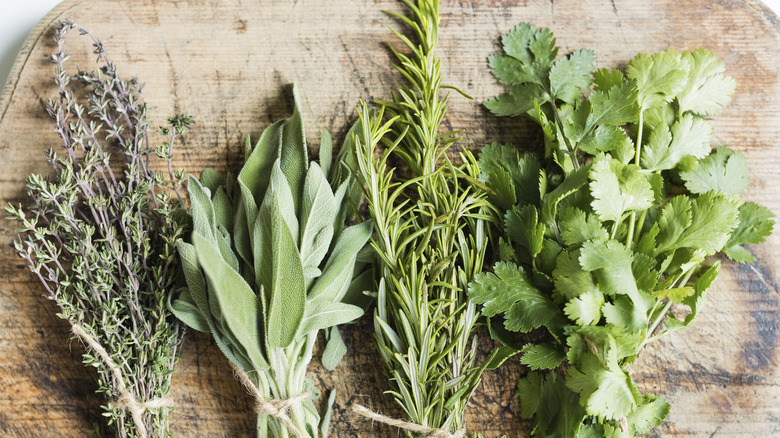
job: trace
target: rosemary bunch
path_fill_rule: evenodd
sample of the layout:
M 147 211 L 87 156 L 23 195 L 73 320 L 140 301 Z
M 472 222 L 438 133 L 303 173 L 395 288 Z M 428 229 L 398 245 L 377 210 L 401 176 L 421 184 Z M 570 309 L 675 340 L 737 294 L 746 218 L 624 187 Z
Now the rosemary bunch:
M 303 123 L 296 93 L 294 112 L 290 119 L 274 123 L 265 130 L 254 147 L 247 141 L 245 162 L 237 178 L 210 170 L 204 171 L 200 181 L 191 176 L 188 188 L 191 202 L 194 231 L 190 242 L 180 241 L 178 245 L 188 286 L 177 291 L 171 301 L 171 308 L 182 321 L 198 330 L 212 333 L 217 344 L 234 366 L 239 377 L 257 399 L 258 437 L 317 437 L 320 428 L 324 437 L 327 433 L 327 420 L 320 425 L 320 416 L 314 402 L 319 393 L 306 375 L 319 329 L 332 329 L 323 364 L 331 369 L 346 350 L 334 326 L 355 320 L 363 314 L 363 308 L 347 302 L 353 294 L 362 292 L 365 277 L 357 256 L 370 237 L 372 230 L 370 221 L 344 228 L 350 205 L 351 182 L 340 177 L 344 172 L 331 170 L 331 139 L 324 130 L 320 150 L 320 163 L 309 163 Z M 328 173 L 334 173 L 335 193 L 327 179 Z
M 51 58 L 55 66 L 54 80 L 59 89 L 59 97 L 46 101 L 46 111 L 62 143 L 62 153 L 50 148 L 45 158 L 53 171 L 52 176 L 30 175 L 27 180 L 27 192 L 32 202 L 28 207 L 8 205 L 4 208 L 11 218 L 23 224 L 13 246 L 46 288 L 47 294 L 60 308 L 59 316 L 70 323 L 75 334 L 90 347 L 83 355 L 84 365 L 97 368 L 99 392 L 110 401 L 103 408 L 109 424 L 114 424 L 119 437 L 169 436 L 168 421 L 172 406 L 167 398 L 183 332 L 178 323 L 171 319 L 165 304 L 167 294 L 179 274 L 175 243 L 184 230 L 177 191 L 182 175 L 171 170 L 172 146 L 177 137 L 185 133 L 193 120 L 187 116 L 169 117 L 170 127 L 160 129 L 171 139 L 155 149 L 150 146 L 148 112 L 138 79 L 122 80 L 102 44 L 84 28 L 65 20 L 55 29 L 54 38 L 58 48 Z M 64 67 L 69 56 L 64 50 L 66 32 L 74 28 L 91 38 L 101 67 L 99 71 L 79 71 L 72 76 Z M 167 162 L 168 177 L 149 168 L 152 154 Z M 122 174 L 114 172 L 121 161 Z M 111 156 L 113 150 L 117 151 L 120 160 Z M 84 93 L 86 104 L 77 98 Z
M 356 149 L 357 166 L 355 172 L 365 191 L 369 213 L 375 224 L 376 236 L 372 241 L 379 263 L 378 301 L 374 316 L 376 342 L 391 382 L 391 392 L 412 422 L 429 428 L 462 433 L 466 403 L 479 382 L 485 365 L 475 366 L 477 310 L 465 293 L 466 286 L 482 269 L 487 247 L 487 223 L 493 216 L 484 192 L 473 183 L 478 173 L 475 158 L 466 150 L 460 153 L 462 164 L 457 167 L 446 153 L 457 140 L 457 132 L 439 133 L 447 108 L 448 95 L 441 96 L 442 78 L 435 52 L 438 39 L 439 0 L 421 0 L 416 4 L 403 0 L 411 12 L 410 17 L 394 14 L 414 31 L 418 44 L 394 31 L 412 52 L 408 55 L 392 50 L 401 64 L 396 67 L 408 82 L 387 102 L 378 102 L 383 109 L 375 118 L 363 105 L 361 113 L 365 129 Z M 408 170 L 408 177 L 390 168 L 390 159 L 399 159 Z M 380 142 L 386 146 L 376 154 Z M 384 113 L 388 122 L 381 122 Z

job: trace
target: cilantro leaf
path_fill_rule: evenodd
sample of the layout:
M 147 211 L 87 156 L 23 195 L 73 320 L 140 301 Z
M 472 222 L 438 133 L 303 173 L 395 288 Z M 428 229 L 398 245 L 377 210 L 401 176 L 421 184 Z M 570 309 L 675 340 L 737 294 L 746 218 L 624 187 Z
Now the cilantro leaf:
M 553 190 L 543 195 L 541 205 L 542 203 L 541 215 L 542 221 L 546 223 L 550 223 L 556 218 L 559 203 L 566 198 L 578 191 L 586 185 L 588 181 L 588 176 L 591 169 L 590 164 L 582 166 L 577 170 L 567 174 L 562 182 Z
M 566 380 L 566 386 L 580 395 L 581 403 L 585 406 L 586 412 L 590 415 L 609 420 L 618 420 L 630 414 L 638 405 L 638 394 L 629 376 L 616 364 L 609 364 L 605 368 L 597 356 L 585 352 L 578 366 L 570 368 Z
M 542 292 L 531 284 L 523 269 L 512 263 L 506 262 L 499 262 L 494 267 L 494 273 L 481 273 L 476 275 L 474 280 L 469 286 L 468 296 L 478 304 L 484 304 L 482 312 L 485 316 L 491 316 L 506 310 L 505 325 L 508 330 L 526 332 L 546 324 L 559 317 L 560 311 L 556 305 Z
M 534 73 L 524 68 L 525 64 L 514 57 L 498 54 L 493 54 L 488 59 L 489 66 L 491 67 L 494 75 L 502 84 L 509 85 L 521 85 L 527 83 L 533 83 L 541 86 L 542 84 Z
M 555 286 L 555 295 L 562 297 L 566 300 L 572 299 L 586 293 L 591 292 L 601 295 L 599 288 L 595 283 L 590 272 L 583 270 L 579 262 L 580 252 L 578 248 L 574 250 L 564 251 L 558 255 L 555 268 L 552 272 Z
M 489 199 L 496 205 L 505 210 L 510 209 L 517 201 L 515 186 L 512 181 L 512 176 L 510 173 L 516 168 L 518 161 L 518 155 L 516 150 L 512 145 L 493 143 L 482 148 L 479 155 L 478 164 L 480 171 L 478 180 L 486 184 L 493 192 L 488 195 Z
M 552 370 L 556 368 L 562 363 L 565 358 L 565 353 L 559 348 L 550 344 L 526 344 L 521 351 L 522 354 L 520 362 L 533 370 L 538 370 L 543 369 L 548 370 Z
M 706 292 L 707 292 L 714 281 L 716 279 L 720 269 L 720 262 L 717 261 L 701 275 L 699 277 L 694 284 L 694 294 L 686 297 L 681 301 L 692 311 L 686 317 L 684 321 L 684 325 L 689 326 L 692 324 L 704 300 Z
M 567 207 L 559 222 L 560 234 L 563 243 L 568 246 L 575 246 L 589 240 L 606 240 L 608 236 L 607 230 L 603 228 L 601 223 L 594 214 L 589 214 L 580 209 L 572 207 Z
M 601 310 L 605 303 L 603 294 L 597 289 L 580 294 L 579 296 L 568 301 L 564 308 L 565 314 L 578 325 L 583 326 L 597 324 L 601 318 Z
M 490 199 L 504 210 L 508 210 L 518 203 L 522 205 L 534 203 L 538 203 L 539 197 L 538 181 L 540 166 L 539 160 L 534 154 L 528 153 L 519 154 L 516 148 L 510 144 L 503 144 L 494 143 L 484 146 L 479 154 L 478 165 L 480 169 L 479 180 L 497 193 L 489 195 Z
M 578 50 L 565 57 L 561 58 L 554 62 L 549 72 L 550 94 L 567 103 L 571 104 L 578 100 L 581 96 L 582 90 L 588 90 L 592 82 L 593 63 L 595 59 L 595 55 L 593 51 L 589 50 Z
M 693 219 L 691 210 L 692 206 L 690 198 L 685 195 L 678 195 L 673 198 L 662 207 L 657 223 L 658 234 L 656 240 L 658 252 L 663 252 L 667 250 L 676 248 L 674 245 L 683 233 L 691 224 Z
M 632 269 L 632 252 L 616 240 L 608 240 L 606 241 L 590 241 L 582 245 L 579 261 L 584 270 L 593 272 L 597 279 L 600 289 L 606 294 L 611 296 L 620 295 L 627 295 L 631 302 L 632 306 L 623 306 L 623 310 L 629 310 L 630 322 L 619 327 L 628 328 L 632 331 L 638 331 L 646 325 L 646 319 L 649 306 L 646 302 L 646 298 L 638 289 Z
M 626 157 L 633 158 L 634 152 L 634 144 L 623 129 L 617 126 L 601 125 L 580 140 L 578 144 L 579 149 L 594 156 L 600 152 L 609 152 L 616 151 L 616 158 L 621 158 Z M 627 162 L 621 159 L 622 162 Z
M 587 124 L 589 128 L 601 125 L 620 126 L 635 120 L 638 114 L 637 99 L 637 92 L 636 84 L 632 81 L 625 81 L 620 84 L 612 87 L 606 92 L 599 90 L 594 91 L 589 100 L 590 108 Z
M 748 202 L 739 207 L 739 225 L 732 233 L 724 248 L 724 252 L 732 260 L 742 263 L 755 261 L 755 257 L 740 245 L 747 244 L 758 244 L 764 241 L 766 237 L 772 233 L 774 222 L 772 219 L 774 215 L 769 209 L 752 202 Z
M 534 108 L 534 102 L 541 99 L 541 103 L 546 102 L 541 93 L 541 89 L 533 84 L 528 83 L 511 87 L 509 91 L 483 103 L 494 115 L 501 116 L 518 116 L 526 113 Z
M 648 434 L 652 432 L 652 428 L 660 425 L 663 420 L 668 414 L 670 410 L 670 405 L 662 398 L 656 397 L 650 394 L 646 394 L 642 398 L 637 408 L 627 416 L 628 423 L 630 424 L 633 434 Z
M 742 193 L 748 186 L 748 170 L 745 157 L 741 152 L 733 151 L 726 147 L 718 147 L 716 151 L 698 162 L 698 166 L 680 173 L 680 177 L 685 183 L 686 188 L 692 193 L 699 194 L 712 190 L 738 195 Z
M 695 294 L 694 288 L 689 286 L 680 287 L 660 290 L 653 293 L 654 297 L 661 299 L 666 298 L 675 303 L 679 304 L 683 303 L 684 299 L 690 296 Z
M 676 204 L 669 203 L 662 209 L 658 241 L 659 253 L 679 248 L 687 248 L 698 249 L 709 255 L 721 250 L 726 243 L 731 233 L 738 224 L 739 206 L 741 201 L 737 198 L 714 191 L 710 191 L 703 194 L 688 203 L 682 195 L 678 196 L 679 200 Z M 665 212 L 671 204 L 670 210 Z M 679 217 L 676 210 L 679 209 Z
M 670 131 L 664 124 L 656 128 L 651 134 L 641 160 L 643 166 L 650 170 L 664 170 L 673 168 L 685 157 L 690 155 L 699 158 L 704 158 L 711 152 L 710 141 L 713 133 L 711 125 L 705 120 L 688 114 L 681 117 L 675 122 Z
M 496 115 L 515 116 L 534 110 L 534 105 L 541 105 L 551 100 L 559 100 L 571 104 L 580 100 L 582 93 L 590 88 L 592 81 L 594 54 L 591 50 L 580 50 L 556 60 L 558 50 L 554 36 L 548 28 L 539 28 L 522 22 L 502 38 L 504 53 L 491 55 L 488 61 L 494 75 L 501 83 L 511 87 L 508 92 L 485 102 L 486 107 Z
M 704 49 L 699 49 L 695 51 L 683 53 L 682 58 L 690 67 L 686 83 L 678 95 L 679 111 L 683 113 L 689 111 L 703 116 L 719 114 L 723 106 L 728 103 L 736 87 L 736 83 L 731 77 L 724 75 L 725 67 L 711 51 Z
M 637 286 L 640 290 L 649 292 L 655 290 L 659 279 L 659 275 L 655 268 L 657 263 L 655 258 L 646 254 L 635 252 L 633 255 L 632 270 L 634 274 Z
M 567 358 L 571 364 L 579 364 L 584 353 L 590 352 L 592 348 L 596 349 L 600 355 L 606 358 L 608 349 L 610 355 L 614 355 L 617 361 L 630 361 L 637 353 L 637 349 L 644 339 L 644 333 L 632 333 L 622 328 L 610 325 L 589 325 L 585 326 L 567 326 L 568 337 L 566 341 L 568 347 Z
M 538 222 L 538 213 L 536 209 L 533 205 L 527 205 L 520 208 L 515 208 L 507 212 L 505 218 L 505 230 L 507 235 L 511 241 L 527 251 L 527 256 L 523 258 L 532 261 L 542 251 L 544 235 L 546 228 L 545 224 Z
M 479 181 L 484 182 L 488 181 L 488 175 L 497 168 L 501 168 L 510 174 L 516 169 L 519 159 L 519 155 L 516 148 L 510 144 L 502 144 L 494 142 L 492 144 L 486 145 L 480 150 L 478 158 L 478 165 L 480 170 Z
M 602 312 L 607 323 L 636 333 L 646 327 L 646 321 L 642 318 L 636 318 L 637 314 L 632 300 L 625 296 L 615 296 L 612 301 L 605 303 L 602 308 Z
M 621 85 L 625 81 L 625 77 L 622 71 L 615 69 L 602 68 L 597 70 L 593 73 L 594 85 L 594 89 L 598 91 L 608 91 L 615 86 Z
M 480 173 L 480 180 L 484 180 L 485 185 L 493 192 L 488 194 L 489 200 L 495 205 L 504 210 L 511 209 L 517 202 L 516 186 L 512 183 L 511 176 L 507 170 L 502 167 L 496 167 L 488 172 Z
M 520 23 L 512 29 L 509 33 L 502 37 L 503 48 L 506 53 L 519 61 L 526 67 L 531 66 L 535 61 L 541 65 L 549 67 L 557 56 L 557 48 L 555 48 L 555 38 L 548 28 L 540 28 L 528 23 Z
M 521 416 L 527 419 L 533 417 L 539 409 L 540 401 L 547 399 L 543 393 L 543 386 L 545 382 L 545 374 L 532 371 L 518 381 L 518 386 L 517 395 L 520 400 L 521 412 Z
M 630 61 L 626 69 L 628 78 L 637 80 L 638 96 L 638 101 L 641 109 L 643 110 L 669 102 L 682 91 L 686 81 L 689 67 L 687 63 L 682 62 L 680 53 L 671 49 L 666 51 L 650 55 L 639 53 Z
M 526 113 L 534 108 L 534 100 L 542 104 L 550 98 L 550 90 L 545 88 L 549 85 L 549 73 L 557 54 L 555 39 L 549 29 L 537 28 L 527 23 L 521 23 L 502 38 L 503 48 L 506 55 L 494 54 L 489 59 L 489 64 L 494 74 L 500 82 L 511 86 L 508 92 L 485 102 L 485 106 L 496 115 L 507 116 L 515 116 Z
M 602 221 L 612 221 L 619 222 L 627 211 L 644 210 L 651 206 L 654 197 L 651 185 L 641 172 L 639 167 L 632 164 L 626 165 L 614 159 L 609 154 L 599 154 L 595 159 L 590 175 L 590 188 L 594 200 L 591 205 Z
M 529 418 L 536 416 L 532 432 L 534 436 L 545 437 L 573 437 L 578 436 L 585 416 L 585 411 L 580 405 L 578 396 L 566 387 L 565 382 L 555 372 L 541 373 L 533 371 L 519 380 L 517 394 L 520 400 L 522 418 Z

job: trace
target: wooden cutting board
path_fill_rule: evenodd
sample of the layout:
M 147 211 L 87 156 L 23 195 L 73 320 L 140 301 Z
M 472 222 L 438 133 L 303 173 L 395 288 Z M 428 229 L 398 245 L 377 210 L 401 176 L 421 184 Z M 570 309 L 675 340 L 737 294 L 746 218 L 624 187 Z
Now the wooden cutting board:
M 271 122 L 290 115 L 290 82 L 299 83 L 308 138 L 317 139 L 320 128 L 328 128 L 339 141 L 352 121 L 358 99 L 387 98 L 398 77 L 383 41 L 394 40 L 381 9 L 402 10 L 395 0 L 302 0 L 84 1 L 67 1 L 51 12 L 32 33 L 18 58 L 0 101 L 0 204 L 23 201 L 24 178 L 30 173 L 47 171 L 41 152 L 59 143 L 48 127 L 41 100 L 55 95 L 47 55 L 54 50 L 49 34 L 52 23 L 68 16 L 101 37 L 123 76 L 138 75 L 146 82 L 145 97 L 156 109 L 151 116 L 157 124 L 176 111 L 193 114 L 198 122 L 176 157 L 178 166 L 196 174 L 206 167 L 236 170 L 241 162 L 244 136 L 256 137 Z M 636 52 L 707 47 L 718 55 L 738 84 L 733 101 L 715 121 L 715 144 L 726 144 L 745 153 L 752 171 L 747 197 L 780 213 L 780 20 L 759 2 L 734 0 L 640 1 L 445 0 L 442 5 L 440 53 L 446 82 L 466 90 L 475 100 L 453 96 L 447 125 L 464 131 L 462 144 L 473 149 L 492 141 L 517 142 L 527 128 L 519 119 L 493 118 L 480 103 L 502 91 L 487 69 L 485 58 L 498 48 L 499 36 L 521 21 L 552 27 L 564 52 L 585 47 L 596 50 L 598 66 L 623 67 Z M 667 397 L 674 408 L 656 436 L 780 436 L 780 298 L 777 275 L 780 264 L 780 239 L 777 233 L 755 249 L 759 261 L 741 267 L 727 261 L 695 328 L 675 333 L 645 350 L 632 370 L 642 389 Z M 93 372 L 81 366 L 82 345 L 69 339 L 67 324 L 55 317 L 55 306 L 42 297 L 42 289 L 8 245 L 15 224 L 0 220 L 0 435 L 11 437 L 87 436 L 84 431 L 101 422 L 98 406 L 105 401 L 94 394 Z M 175 437 L 252 437 L 255 419 L 250 398 L 231 375 L 228 365 L 208 335 L 189 333 L 173 382 L 176 408 L 172 424 Z M 356 401 L 387 414 L 401 416 L 389 397 L 367 318 L 345 330 L 349 353 L 337 370 L 328 374 L 315 359 L 309 371 L 319 388 L 338 390 L 330 434 L 336 438 L 398 436 L 397 430 L 355 418 L 348 409 Z M 515 360 L 487 375 L 470 405 L 467 420 L 469 431 L 481 431 L 488 437 L 529 435 L 530 423 L 519 420 L 519 406 L 513 395 L 517 378 L 526 371 Z M 83 68 L 95 66 L 86 41 L 73 35 L 68 48 Z

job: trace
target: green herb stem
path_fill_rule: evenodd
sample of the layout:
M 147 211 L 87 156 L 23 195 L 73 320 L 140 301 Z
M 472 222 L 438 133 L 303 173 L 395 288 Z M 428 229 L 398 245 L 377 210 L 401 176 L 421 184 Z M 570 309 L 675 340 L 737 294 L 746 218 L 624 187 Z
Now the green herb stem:
M 561 135 L 563 138 L 569 155 L 572 161 L 573 166 L 575 170 L 579 169 L 580 165 L 576 155 L 576 152 L 564 130 L 564 126 L 560 117 L 558 109 L 555 103 L 555 99 L 551 97 L 550 101 L 555 120 Z

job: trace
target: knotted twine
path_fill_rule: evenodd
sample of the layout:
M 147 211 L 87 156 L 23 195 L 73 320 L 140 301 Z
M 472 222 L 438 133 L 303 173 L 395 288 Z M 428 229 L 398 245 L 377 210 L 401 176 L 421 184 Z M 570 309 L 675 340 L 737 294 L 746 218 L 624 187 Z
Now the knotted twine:
M 311 396 L 311 391 L 307 391 L 285 400 L 266 400 L 262 394 L 252 381 L 246 372 L 231 362 L 234 372 L 242 383 L 251 393 L 256 400 L 255 411 L 258 413 L 262 413 L 276 418 L 285 425 L 296 438 L 307 438 L 308 436 L 299 429 L 291 419 L 287 413 L 290 408 L 303 402 Z
M 159 398 L 139 403 L 135 396 L 129 392 L 125 383 L 121 370 L 102 346 L 77 323 L 71 323 L 72 327 L 72 332 L 76 335 L 93 350 L 98 354 L 104 363 L 113 375 L 117 383 L 116 389 L 119 394 L 118 399 L 111 404 L 114 408 L 125 410 L 129 412 L 141 438 L 148 438 L 148 432 L 143 421 L 143 413 L 147 410 L 173 406 L 172 400 L 168 398 Z
M 364 406 L 354 403 L 352 408 L 355 413 L 369 419 L 392 426 L 413 432 L 419 433 L 426 437 L 433 438 L 463 438 L 466 433 L 466 429 L 462 428 L 453 433 L 443 429 L 432 428 L 430 427 L 385 416 L 372 411 Z

